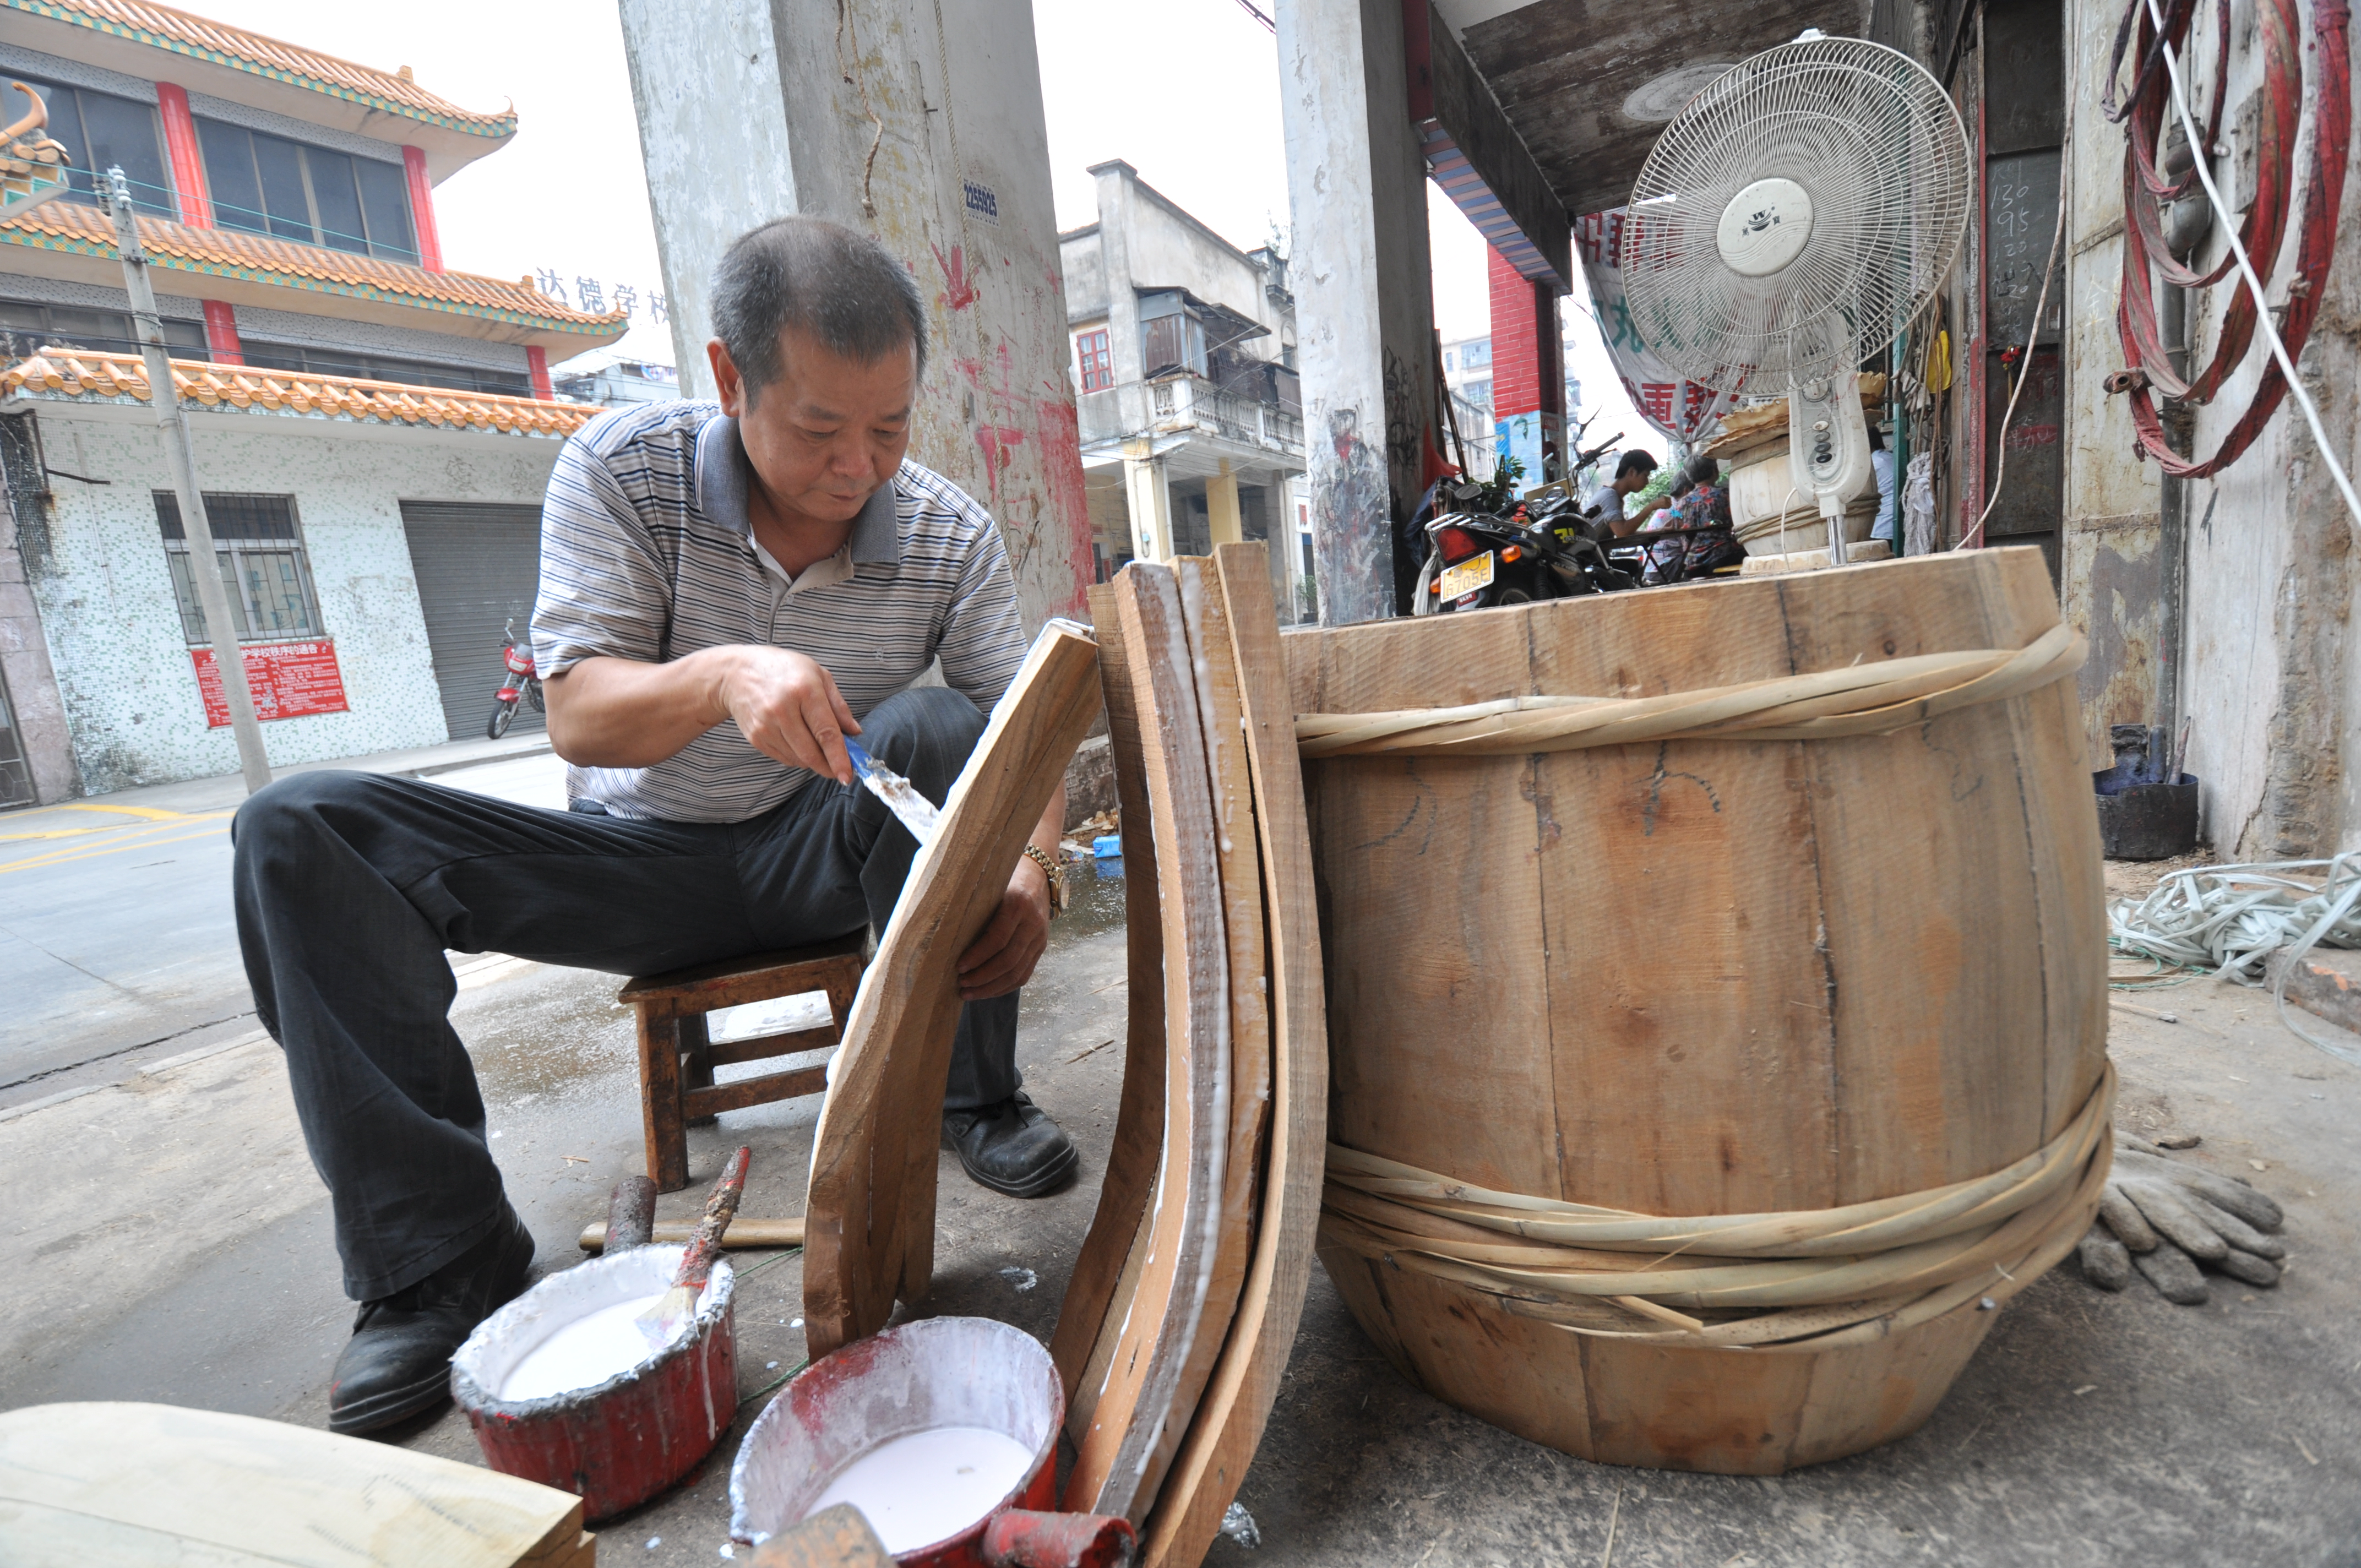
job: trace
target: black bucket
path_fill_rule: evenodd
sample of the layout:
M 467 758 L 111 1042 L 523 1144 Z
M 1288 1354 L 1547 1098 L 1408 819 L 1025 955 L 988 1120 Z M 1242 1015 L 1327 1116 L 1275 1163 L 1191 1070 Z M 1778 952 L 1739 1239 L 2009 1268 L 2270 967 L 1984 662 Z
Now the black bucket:
M 2169 755 L 2165 731 L 2137 725 L 2111 726 L 2111 740 L 2117 761 L 2113 768 L 2093 773 L 2103 855 L 2108 860 L 2153 861 L 2190 854 L 2195 849 L 2199 824 L 2199 783 L 2194 775 L 2184 773 L 2167 779 Z

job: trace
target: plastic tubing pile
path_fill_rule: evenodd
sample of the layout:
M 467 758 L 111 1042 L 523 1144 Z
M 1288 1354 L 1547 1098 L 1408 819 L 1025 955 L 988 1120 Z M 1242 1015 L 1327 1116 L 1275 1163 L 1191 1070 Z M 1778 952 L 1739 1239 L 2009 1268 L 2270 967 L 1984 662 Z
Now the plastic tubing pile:
M 2119 950 L 2142 954 L 2169 964 L 2218 970 L 2223 976 L 2254 987 L 2269 983 L 2280 1019 L 2300 1037 L 2341 1059 L 2361 1066 L 2361 1051 L 2312 1034 L 2289 1015 L 2284 994 L 2287 975 L 2314 946 L 2361 948 L 2361 850 L 2328 859 L 2198 867 L 2170 873 L 2142 901 L 2119 900 L 2110 907 L 2111 939 Z

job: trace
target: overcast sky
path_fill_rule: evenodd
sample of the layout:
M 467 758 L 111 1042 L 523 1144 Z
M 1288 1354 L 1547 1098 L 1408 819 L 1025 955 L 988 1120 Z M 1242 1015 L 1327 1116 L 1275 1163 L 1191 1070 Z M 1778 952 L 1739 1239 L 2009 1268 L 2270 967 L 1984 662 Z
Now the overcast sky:
M 510 279 L 552 269 L 577 305 L 580 279 L 595 280 L 610 306 L 619 282 L 643 297 L 662 289 L 619 22 L 606 0 L 412 0 L 398 5 L 326 6 L 314 0 L 180 0 L 196 13 L 384 70 L 410 64 L 421 86 L 467 108 L 491 111 L 512 100 L 521 121 L 514 142 L 436 188 L 436 211 L 445 259 L 454 268 Z M 1244 249 L 1264 243 L 1289 212 L 1275 40 L 1235 0 L 1169 0 L 1164 5 L 1109 5 L 1104 0 L 1036 0 L 1035 10 L 1059 226 L 1074 227 L 1095 216 L 1090 164 L 1122 157 L 1147 181 Z M 1437 323 L 1447 340 L 1488 332 L 1484 241 L 1430 183 Z M 1612 402 L 1593 433 L 1642 429 L 1616 388 L 1576 295 L 1563 305 L 1588 344 L 1575 364 L 1588 403 Z M 618 353 L 671 361 L 672 339 L 642 309 Z

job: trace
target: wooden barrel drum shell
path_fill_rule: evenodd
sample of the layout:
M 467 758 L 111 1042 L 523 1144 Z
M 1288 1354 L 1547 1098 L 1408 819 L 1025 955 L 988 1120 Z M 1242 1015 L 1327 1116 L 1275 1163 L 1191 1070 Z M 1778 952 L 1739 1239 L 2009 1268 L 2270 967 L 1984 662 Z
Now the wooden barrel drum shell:
M 2102 861 L 2072 680 L 1883 734 L 1807 740 L 1672 740 L 1532 756 L 1341 756 L 1305 763 L 1329 994 L 1332 1141 L 1486 1188 L 1666 1216 L 1808 1211 L 1890 1198 L 1987 1176 L 2061 1135 L 2101 1081 L 2106 1029 Z M 1342 714 L 1484 702 L 1524 695 L 1656 696 L 1958 650 L 2023 648 L 2059 621 L 2040 554 L 2012 548 L 1296 633 L 1283 639 L 1298 712 Z M 1351 1310 L 1398 1368 L 1442 1398 L 1534 1440 L 1595 1460 L 1752 1475 L 1826 1461 L 1904 1435 L 1926 1420 L 1994 1319 L 1972 1305 L 1867 1343 L 1832 1350 L 1634 1345 L 1511 1315 L 1483 1292 L 1324 1243 L 1320 1255 Z

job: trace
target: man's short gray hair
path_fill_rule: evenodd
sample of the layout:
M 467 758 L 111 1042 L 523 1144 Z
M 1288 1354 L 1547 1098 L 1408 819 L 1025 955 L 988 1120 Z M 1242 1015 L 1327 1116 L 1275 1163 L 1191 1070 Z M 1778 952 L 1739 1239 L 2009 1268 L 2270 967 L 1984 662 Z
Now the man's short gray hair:
M 841 357 L 870 364 L 906 346 L 915 350 L 916 368 L 922 374 L 928 351 L 924 301 L 909 270 L 874 239 L 823 219 L 796 216 L 774 220 L 748 232 L 731 244 L 716 270 L 712 307 L 713 328 L 746 382 L 750 399 L 783 375 L 781 333 L 790 327 L 807 334 Z

